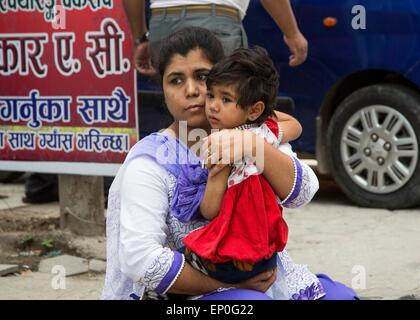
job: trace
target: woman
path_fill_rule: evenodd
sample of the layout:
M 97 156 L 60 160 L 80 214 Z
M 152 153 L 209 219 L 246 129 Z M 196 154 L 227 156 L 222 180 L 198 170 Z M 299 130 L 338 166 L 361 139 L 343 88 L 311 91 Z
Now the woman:
M 182 238 L 207 222 L 198 216 L 191 222 L 183 216 L 182 210 L 171 210 L 171 205 L 174 201 L 174 191 L 181 182 L 176 179 L 185 166 L 198 164 L 199 160 L 194 152 L 195 142 L 182 139 L 182 122 L 186 123 L 185 129 L 189 134 L 195 129 L 211 130 L 205 116 L 204 105 L 207 91 L 205 86 L 206 76 L 213 65 L 223 57 L 222 45 L 211 32 L 201 28 L 189 27 L 176 32 L 165 41 L 160 52 L 159 67 L 166 104 L 175 121 L 163 132 L 153 134 L 141 140 L 132 148 L 111 187 L 108 202 L 107 231 L 107 271 L 103 295 L 103 299 L 139 299 L 166 298 L 170 295 L 205 296 L 201 299 L 352 299 L 356 296 L 352 290 L 323 276 L 318 277 L 309 271 L 305 266 L 294 264 L 285 251 L 279 254 L 277 268 L 256 276 L 251 279 L 236 285 L 236 289 L 223 290 L 232 286 L 213 279 L 191 267 L 177 250 L 182 244 Z M 263 174 L 285 207 L 295 207 L 308 203 L 318 189 L 318 181 L 311 169 L 296 159 L 288 144 L 281 145 L 281 153 L 248 131 L 221 131 L 208 138 L 213 150 L 235 150 L 229 154 L 231 164 L 239 155 L 244 158 L 254 154 L 258 144 L 263 144 L 264 160 Z M 233 147 L 233 142 L 253 141 L 252 147 L 243 151 Z M 186 205 L 195 201 L 194 196 L 183 198 L 175 197 L 177 202 Z M 220 136 L 228 137 L 228 143 L 221 143 Z M 219 164 L 217 170 L 222 168 L 224 164 Z

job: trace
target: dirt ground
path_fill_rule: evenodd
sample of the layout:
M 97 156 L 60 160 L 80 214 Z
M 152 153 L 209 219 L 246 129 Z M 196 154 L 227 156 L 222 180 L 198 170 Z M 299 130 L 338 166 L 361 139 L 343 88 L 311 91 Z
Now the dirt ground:
M 325 273 L 334 279 L 354 288 L 363 299 L 420 299 L 420 208 L 393 211 L 382 209 L 359 208 L 350 202 L 331 180 L 322 180 L 320 190 L 310 204 L 301 208 L 283 211 L 289 227 L 289 239 L 287 250 L 295 262 L 305 264 L 315 273 Z M 37 272 L 39 262 L 45 258 L 45 249 L 42 245 L 43 241 L 50 240 L 54 245 L 54 250 L 88 259 L 92 258 L 106 260 L 105 249 L 106 242 L 104 237 L 79 237 L 59 229 L 59 203 L 40 205 L 28 205 L 21 202 L 23 191 L 23 184 L 0 184 L 0 264 L 17 264 L 21 267 L 19 272 L 0 278 L 0 299 L 99 299 L 102 290 L 104 278 L 104 273 L 89 273 L 65 278 L 65 288 L 54 289 L 54 275 Z M 25 248 L 19 245 L 25 237 L 32 237 L 31 245 Z

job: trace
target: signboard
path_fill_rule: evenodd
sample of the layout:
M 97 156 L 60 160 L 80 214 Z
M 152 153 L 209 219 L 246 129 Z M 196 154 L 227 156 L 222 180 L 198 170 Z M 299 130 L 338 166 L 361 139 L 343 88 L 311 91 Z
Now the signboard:
M 0 0 L 0 170 L 17 171 L 30 171 L 98 175 L 114 175 L 131 147 L 137 140 L 137 100 L 135 74 L 131 65 L 132 50 L 128 23 L 122 5 L 122 1 L 102 0 L 34 0 L 18 1 Z

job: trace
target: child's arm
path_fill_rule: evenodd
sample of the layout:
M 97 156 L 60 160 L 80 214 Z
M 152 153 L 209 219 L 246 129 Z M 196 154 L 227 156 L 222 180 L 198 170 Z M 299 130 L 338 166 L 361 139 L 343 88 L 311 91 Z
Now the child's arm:
M 293 117 L 285 113 L 277 111 L 275 111 L 276 119 L 282 131 L 281 143 L 286 143 L 290 141 L 292 141 L 300 137 L 300 136 L 302 132 L 302 127 L 300 123 Z
M 217 215 L 220 209 L 224 194 L 227 188 L 227 181 L 231 170 L 231 166 L 227 165 L 224 169 L 214 176 L 209 176 L 208 178 L 204 195 L 200 205 L 200 209 L 202 216 L 209 220 L 214 219 Z

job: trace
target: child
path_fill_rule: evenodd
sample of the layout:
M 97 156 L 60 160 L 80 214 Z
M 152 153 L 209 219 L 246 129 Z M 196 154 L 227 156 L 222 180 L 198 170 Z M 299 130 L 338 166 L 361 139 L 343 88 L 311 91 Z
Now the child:
M 237 283 L 252 277 L 259 273 L 276 267 L 276 254 L 284 249 L 287 240 L 288 228 L 282 216 L 282 209 L 274 192 L 269 184 L 253 163 L 240 162 L 225 168 L 217 175 L 208 177 L 204 195 L 200 205 L 201 215 L 212 222 L 207 225 L 194 231 L 183 239 L 185 247 L 181 249 L 192 265 L 214 278 L 227 283 Z M 214 66 L 207 78 L 207 88 L 206 115 L 212 127 L 216 129 L 248 129 L 261 136 L 269 143 L 276 147 L 300 135 L 301 127 L 295 119 L 282 113 L 274 113 L 274 106 L 278 88 L 278 74 L 265 49 L 257 47 L 253 49 L 239 49 Z

